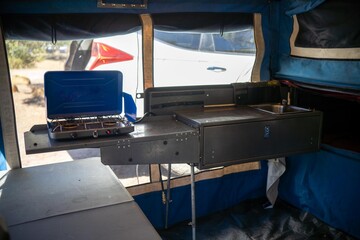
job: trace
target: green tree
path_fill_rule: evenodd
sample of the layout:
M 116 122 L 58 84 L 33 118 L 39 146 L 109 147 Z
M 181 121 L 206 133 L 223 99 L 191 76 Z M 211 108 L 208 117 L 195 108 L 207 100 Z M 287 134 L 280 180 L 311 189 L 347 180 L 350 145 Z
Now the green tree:
M 7 52 L 9 64 L 11 69 L 25 68 L 29 68 L 34 66 L 36 62 L 40 61 L 44 58 L 46 42 L 33 41 L 15 40 L 7 40 L 6 43 Z

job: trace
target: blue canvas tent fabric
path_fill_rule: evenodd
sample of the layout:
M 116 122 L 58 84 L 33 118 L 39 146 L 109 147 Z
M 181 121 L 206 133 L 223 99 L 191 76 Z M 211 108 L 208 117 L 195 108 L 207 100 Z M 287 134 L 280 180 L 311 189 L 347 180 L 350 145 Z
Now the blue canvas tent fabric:
M 281 178 L 279 188 L 279 194 L 280 198 L 296 207 L 309 212 L 334 227 L 342 230 L 360 239 L 360 192 L 357 190 L 360 185 L 360 153 L 344 150 L 326 145 L 322 145 L 322 150 L 316 153 L 305 154 L 289 157 L 287 160 L 287 169 L 285 173 Z
M 10 2 L 4 1 L 0 1 L 0 14 L 53 14 L 60 13 L 64 14 L 79 13 L 133 13 L 137 14 L 146 13 L 161 13 L 184 12 L 263 12 L 269 4 L 267 0 L 229 0 L 225 1 L 219 0 L 169 0 L 165 1 L 161 0 L 154 0 L 148 1 L 148 5 L 146 9 L 139 9 L 133 8 L 129 9 L 115 8 L 97 8 L 97 0 L 79 0 L 75 1 L 71 0 L 60 0 L 56 1 L 38 0 L 28 1 L 18 0 L 14 0 Z M 121 0 L 113 0 L 104 2 L 117 3 L 121 3 Z
M 360 73 L 360 61 L 345 61 L 325 60 L 309 59 L 293 57 L 288 55 L 280 55 L 278 59 L 279 65 L 275 75 L 279 78 L 285 79 L 289 79 L 301 82 L 315 85 L 360 91 L 360 83 L 359 79 Z
M 250 171 L 231 174 L 218 178 L 210 179 L 196 182 L 196 216 L 201 217 L 233 206 L 244 200 L 260 198 L 265 196 L 266 191 L 267 165 L 265 161 L 261 165 L 261 169 Z M 191 202 L 190 185 L 171 189 L 171 201 L 169 211 L 169 227 L 180 222 L 191 219 Z M 156 192 L 152 192 L 136 196 L 134 198 L 155 228 L 162 229 L 165 225 L 165 206 L 162 201 L 161 191 Z
M 273 31 L 275 28 L 276 34 L 272 34 L 271 38 L 273 42 L 271 56 L 271 71 L 274 78 L 293 80 L 308 84 L 312 84 L 325 87 L 333 87 L 343 89 L 360 90 L 360 83 L 359 79 L 360 73 L 360 60 L 351 60 L 315 59 L 291 56 L 290 45 L 290 39 L 293 29 L 293 20 L 292 16 L 298 14 L 308 11 L 327 3 L 322 0 L 315 0 L 307 1 L 303 0 L 293 1 L 287 0 L 273 5 L 271 16 L 277 16 L 272 24 Z M 354 24 L 352 28 L 360 33 L 360 24 Z
M 137 31 L 141 29 L 141 22 L 139 16 L 134 14 L 122 14 L 110 13 L 106 14 L 42 14 L 38 15 L 20 14 L 13 14 L 2 16 L 2 23 L 4 30 L 5 39 L 24 40 L 49 41 L 55 42 L 59 40 L 90 39 L 98 37 L 103 37 L 121 34 L 125 34 Z
M 290 16 L 309 11 L 309 10 L 313 9 L 322 3 L 326 1 L 327 0 L 286 0 L 282 2 L 286 10 L 286 14 Z
M 65 14 L 118 13 L 131 14 L 154 13 L 201 13 L 233 13 L 237 12 L 250 13 L 262 13 L 262 25 L 265 42 L 265 53 L 261 68 L 261 80 L 269 80 L 275 78 L 294 80 L 309 84 L 313 84 L 326 87 L 334 87 L 359 90 L 359 60 L 348 61 L 344 60 L 313 59 L 305 58 L 299 58 L 291 56 L 289 42 L 292 31 L 293 15 L 299 14 L 310 11 L 332 0 L 291 0 L 273 1 L 269 2 L 265 0 L 230 0 L 226 1 L 216 0 L 203 0 L 199 1 L 189 0 L 184 1 L 176 0 L 167 1 L 157 0 L 149 1 L 148 7 L 144 9 L 99 8 L 97 8 L 97 0 L 83 0 L 75 1 L 65 0 L 53 1 L 39 0 L 29 1 L 16 0 L 9 2 L 0 1 L 0 13 L 6 25 L 6 18 L 14 19 L 9 21 L 8 26 L 15 25 L 14 15 L 24 15 Z M 360 31 L 358 24 L 354 24 L 354 31 Z M 56 39 L 67 38 L 59 34 Z M 90 37 L 90 34 L 84 32 L 84 37 Z M 33 29 L 29 28 L 23 30 L 31 32 Z M 120 3 L 120 0 L 114 0 L 115 3 Z M 106 35 L 106 30 L 101 32 Z M 51 35 L 48 40 L 53 38 Z M 348 1 L 350 5 L 352 1 Z

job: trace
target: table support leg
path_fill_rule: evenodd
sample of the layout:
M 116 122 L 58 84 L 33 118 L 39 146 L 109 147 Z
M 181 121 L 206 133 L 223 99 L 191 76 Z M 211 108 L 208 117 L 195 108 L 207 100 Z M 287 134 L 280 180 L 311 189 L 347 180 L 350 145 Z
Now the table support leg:
M 168 164 L 168 168 L 167 183 L 167 187 L 166 204 L 166 212 L 165 225 L 165 229 L 169 228 L 168 227 L 169 208 L 169 205 L 171 201 L 170 199 L 170 195 L 171 173 L 171 164 Z
M 190 164 L 191 168 L 191 204 L 192 220 L 192 224 L 191 222 L 192 228 L 192 240 L 196 240 L 196 214 L 195 189 L 195 180 L 194 167 L 194 163 L 192 163 Z

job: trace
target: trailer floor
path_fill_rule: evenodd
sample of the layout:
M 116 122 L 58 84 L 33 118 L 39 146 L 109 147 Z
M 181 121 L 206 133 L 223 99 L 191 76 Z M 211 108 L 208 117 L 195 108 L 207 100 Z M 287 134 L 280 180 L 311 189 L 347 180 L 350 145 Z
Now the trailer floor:
M 267 199 L 259 199 L 244 202 L 234 207 L 208 216 L 197 219 L 197 239 L 200 240 L 204 239 L 209 240 L 234 240 L 239 239 L 243 240 L 266 239 L 312 239 L 316 240 L 345 239 L 349 240 L 356 239 L 344 233 L 331 227 L 319 220 L 309 213 L 297 209 L 289 205 L 282 201 L 278 201 L 273 209 L 264 209 L 263 204 Z M 159 230 L 158 232 L 164 240 L 188 240 L 192 239 L 191 234 L 191 228 L 187 222 L 175 226 L 166 230 Z

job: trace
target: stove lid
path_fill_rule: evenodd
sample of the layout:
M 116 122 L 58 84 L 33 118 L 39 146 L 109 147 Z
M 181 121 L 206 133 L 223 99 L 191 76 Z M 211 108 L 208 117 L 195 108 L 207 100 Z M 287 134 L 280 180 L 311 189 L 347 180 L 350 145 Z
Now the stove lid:
M 44 79 L 45 99 L 48 119 L 84 117 L 89 116 L 118 115 L 122 113 L 122 73 L 118 71 L 50 71 L 45 73 Z

